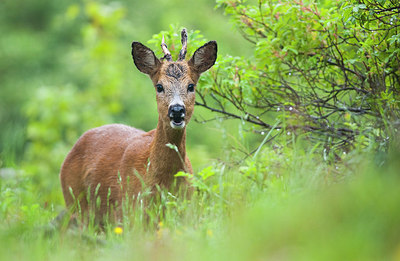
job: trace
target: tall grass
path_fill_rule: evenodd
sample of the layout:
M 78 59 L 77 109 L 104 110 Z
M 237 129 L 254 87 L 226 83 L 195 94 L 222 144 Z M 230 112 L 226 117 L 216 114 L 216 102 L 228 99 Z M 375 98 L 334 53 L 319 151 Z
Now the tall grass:
M 31 187 L 33 182 L 22 175 L 9 179 L 1 179 L 0 210 L 1 217 L 0 232 L 0 260 L 100 260 L 119 259 L 142 260 L 400 260 L 400 194 L 398 189 L 400 182 L 399 172 L 400 166 L 398 151 L 393 152 L 385 164 L 378 166 L 371 155 L 356 153 L 347 156 L 340 162 L 328 163 L 301 143 L 297 143 L 290 147 L 262 149 L 257 156 L 234 166 L 219 162 L 189 177 L 195 189 L 193 196 L 188 199 L 181 194 L 160 190 L 158 199 L 151 204 L 140 204 L 140 196 L 135 209 L 128 214 L 122 224 L 108 223 L 103 230 L 97 229 L 95 224 L 66 229 L 55 224 L 52 220 L 62 208 L 61 202 L 46 202 L 46 195 L 35 195 Z

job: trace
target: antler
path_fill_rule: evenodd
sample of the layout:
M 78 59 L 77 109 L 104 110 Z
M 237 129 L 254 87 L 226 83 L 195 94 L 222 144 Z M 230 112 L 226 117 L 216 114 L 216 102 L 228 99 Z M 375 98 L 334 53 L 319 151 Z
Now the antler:
M 181 31 L 181 38 L 182 48 L 179 53 L 178 61 L 184 60 L 187 52 L 187 32 L 185 28 Z M 166 45 L 164 36 L 163 35 L 162 40 L 161 47 L 164 54 L 164 57 L 161 59 L 165 59 L 168 61 L 173 61 L 172 58 L 171 54 Z
M 163 35 L 162 40 L 161 47 L 164 54 L 164 57 L 161 59 L 166 59 L 168 61 L 172 61 L 172 57 L 170 52 L 169 51 L 165 42 L 164 36 Z
M 180 51 L 178 60 L 180 61 L 185 59 L 185 58 L 187 51 L 187 33 L 186 28 L 184 28 L 181 33 L 181 37 L 182 49 Z

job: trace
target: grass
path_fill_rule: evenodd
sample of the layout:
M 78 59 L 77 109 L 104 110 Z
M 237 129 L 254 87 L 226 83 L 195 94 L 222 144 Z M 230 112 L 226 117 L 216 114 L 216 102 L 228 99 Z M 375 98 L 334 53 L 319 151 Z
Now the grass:
M 240 166 L 231 167 L 225 163 L 216 163 L 191 177 L 193 185 L 197 191 L 190 200 L 161 190 L 160 202 L 148 207 L 139 207 L 121 225 L 107 224 L 104 231 L 100 231 L 93 226 L 65 229 L 54 226 L 51 222 L 63 208 L 63 203 L 58 201 L 58 196 L 37 193 L 34 179 L 20 173 L 12 177 L 0 179 L 0 260 L 107 260 L 114 259 L 145 260 L 400 260 L 400 198 L 399 153 L 394 152 L 383 166 L 377 166 L 369 155 L 355 153 L 347 156 L 343 161 L 329 164 L 313 153 L 299 147 L 295 148 L 262 149 L 255 158 L 242 162 Z M 145 220 L 149 215 L 150 223 Z

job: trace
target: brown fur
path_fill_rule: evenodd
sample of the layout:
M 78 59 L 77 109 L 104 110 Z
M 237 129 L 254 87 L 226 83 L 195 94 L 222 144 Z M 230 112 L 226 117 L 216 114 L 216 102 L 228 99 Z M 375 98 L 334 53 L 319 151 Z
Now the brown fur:
M 101 220 L 110 210 L 111 206 L 121 205 L 126 193 L 130 199 L 143 190 L 142 181 L 152 189 L 157 185 L 161 187 L 169 188 L 174 180 L 174 175 L 179 171 L 192 172 L 191 164 L 186 154 L 186 126 L 192 116 L 195 100 L 195 93 L 187 90 L 188 84 L 196 84 L 201 73 L 208 69 L 214 64 L 217 53 L 217 46 L 215 42 L 210 42 L 198 49 L 189 61 L 170 62 L 157 59 L 152 51 L 140 43 L 134 42 L 132 46 L 132 53 L 135 64 L 139 70 L 149 75 L 154 85 L 161 84 L 165 91 L 156 95 L 159 118 L 156 130 L 146 132 L 121 124 L 107 125 L 89 130 L 81 136 L 67 156 L 61 168 L 60 177 L 63 194 L 67 206 L 72 208 L 76 202 L 74 198 L 78 200 L 83 215 L 87 215 L 90 209 L 95 210 L 96 219 Z M 172 102 L 178 98 L 184 105 L 186 111 L 184 119 L 185 127 L 181 129 L 175 129 L 170 126 L 170 118 L 168 114 L 168 109 Z M 176 145 L 180 154 L 166 146 L 168 143 Z M 100 199 L 100 206 L 96 208 L 96 190 L 98 188 L 97 195 Z M 121 212 L 117 208 L 116 215 L 117 220 L 121 218 Z M 88 197 L 93 204 L 89 205 Z

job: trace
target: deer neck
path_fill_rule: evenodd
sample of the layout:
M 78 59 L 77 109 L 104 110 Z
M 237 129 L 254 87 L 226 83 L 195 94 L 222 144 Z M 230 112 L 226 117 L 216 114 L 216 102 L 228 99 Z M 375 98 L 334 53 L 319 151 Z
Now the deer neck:
M 148 185 L 157 184 L 168 186 L 173 182 L 175 174 L 180 171 L 185 171 L 186 167 L 185 165 L 186 151 L 185 143 L 186 137 L 186 127 L 181 130 L 172 129 L 170 126 L 165 126 L 161 120 L 159 119 L 156 131 L 155 136 L 150 146 L 150 158 L 149 156 L 150 164 L 148 174 Z M 177 148 L 178 152 L 174 149 Z

